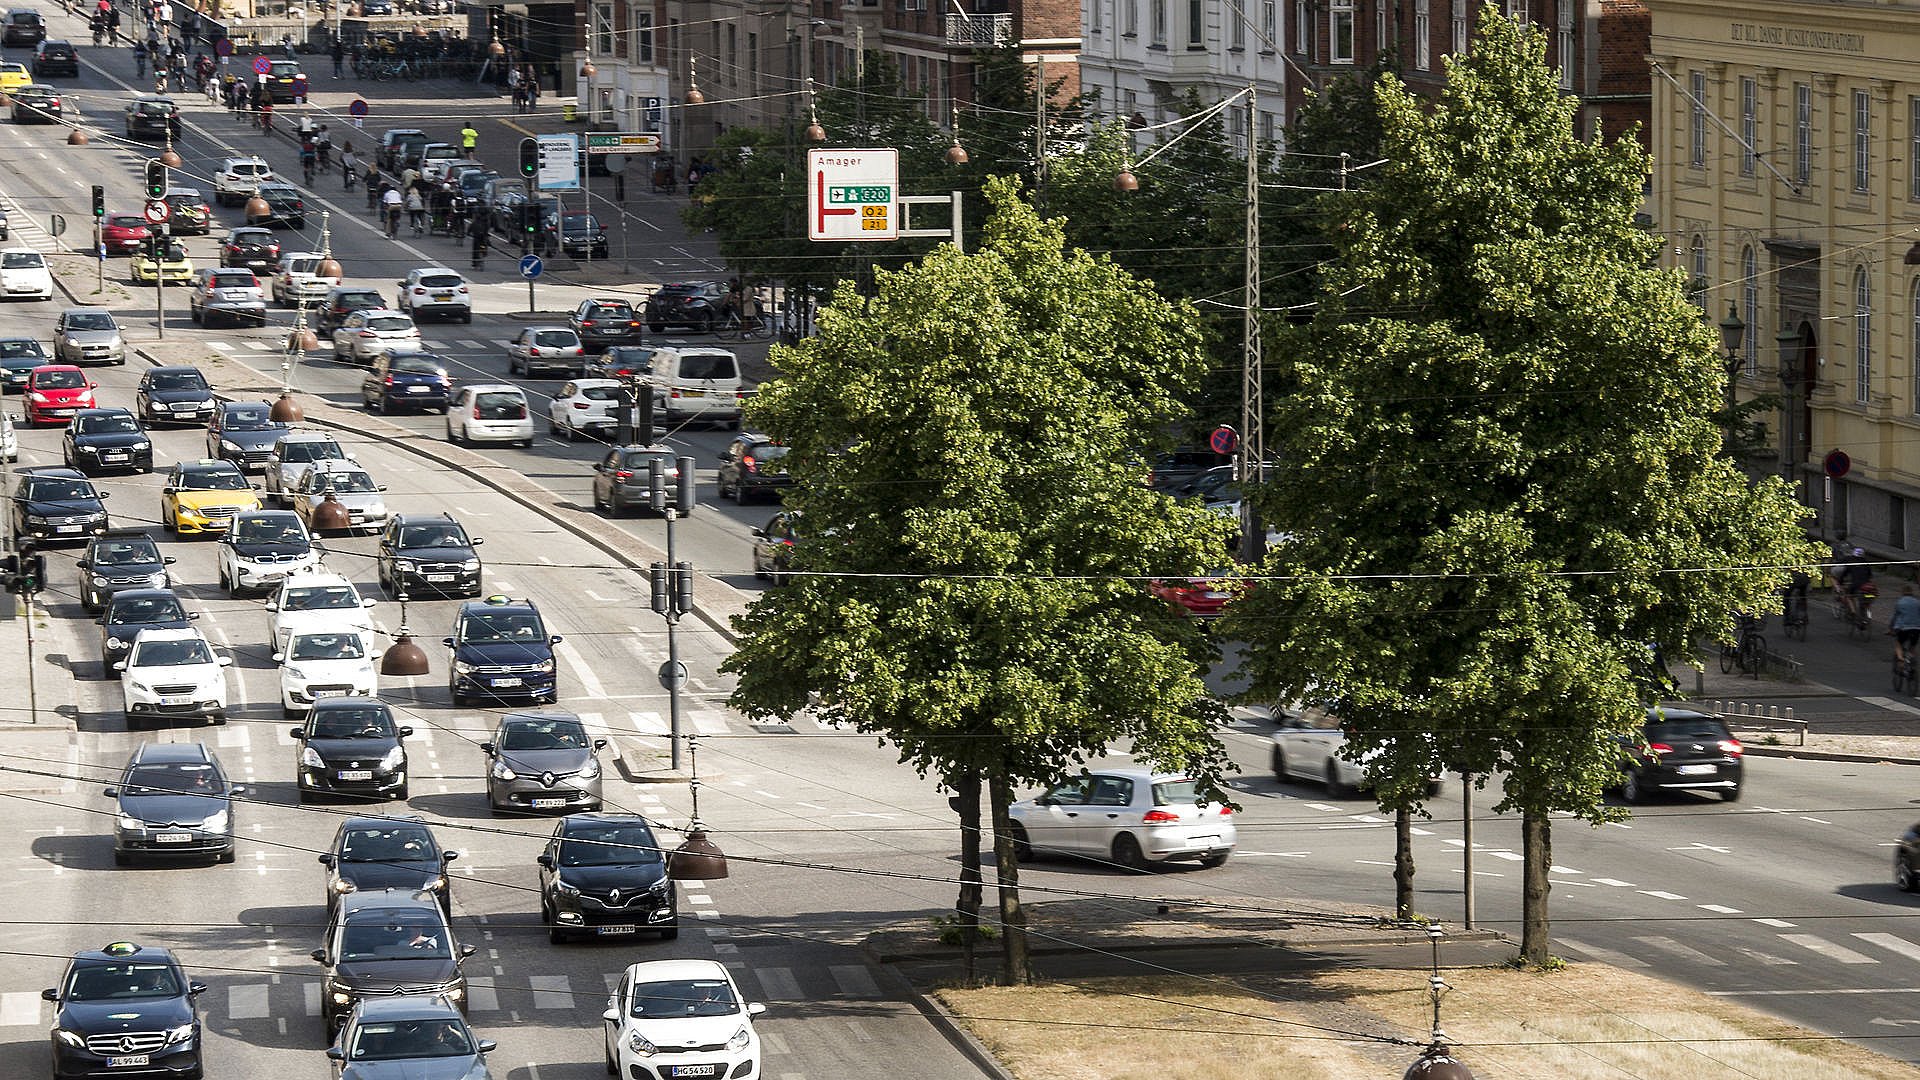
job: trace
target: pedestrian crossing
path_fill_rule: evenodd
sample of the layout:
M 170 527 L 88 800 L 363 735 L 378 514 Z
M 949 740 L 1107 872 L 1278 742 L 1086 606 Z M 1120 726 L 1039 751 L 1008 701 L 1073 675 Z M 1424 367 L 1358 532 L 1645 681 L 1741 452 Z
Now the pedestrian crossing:
M 419 344 L 422 351 L 437 352 L 447 352 L 459 349 L 470 351 L 504 352 L 512 343 L 508 340 L 449 339 L 445 340 L 423 339 Z M 234 354 L 258 353 L 279 356 L 285 352 L 285 342 L 259 339 L 242 339 L 237 341 L 217 340 L 203 342 L 207 346 L 221 353 Z
M 1774 949 L 1756 948 L 1733 939 L 1717 942 L 1705 949 L 1662 935 L 1635 935 L 1605 946 L 1570 937 L 1558 937 L 1558 945 L 1589 960 L 1635 970 L 1665 967 L 1725 969 L 1737 955 L 1767 968 L 1801 968 L 1793 975 L 1797 982 L 1814 978 L 1818 969 L 1833 966 L 1832 979 L 1859 978 L 1871 969 L 1887 970 L 1910 964 L 1920 965 L 1920 942 L 1887 932 L 1861 932 L 1830 936 L 1796 931 L 1770 934 Z M 1772 924 L 1782 920 L 1752 920 Z

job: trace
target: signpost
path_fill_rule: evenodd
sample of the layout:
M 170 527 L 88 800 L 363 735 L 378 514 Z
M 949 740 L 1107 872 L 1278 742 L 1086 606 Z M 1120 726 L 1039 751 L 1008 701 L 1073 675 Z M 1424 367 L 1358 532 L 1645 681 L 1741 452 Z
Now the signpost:
M 890 241 L 899 237 L 899 222 L 895 204 L 898 193 L 898 151 L 894 149 L 810 150 L 808 154 L 807 212 L 808 236 L 811 241 Z
M 367 101 L 357 98 L 349 106 L 349 112 L 353 119 L 353 123 L 357 130 L 363 128 L 364 120 L 370 111 Z
M 1214 429 L 1209 435 L 1209 447 L 1215 453 L 1223 456 L 1232 454 L 1237 450 L 1239 443 L 1238 433 L 1230 426 L 1223 425 Z
M 157 225 L 170 220 L 170 205 L 163 200 L 150 200 L 144 205 L 143 216 L 150 225 Z
M 581 189 L 581 167 L 582 161 L 579 135 L 572 133 L 540 135 L 536 137 L 538 164 L 535 180 L 536 191 L 576 191 Z
M 659 152 L 662 146 L 660 133 L 655 132 L 605 132 L 585 134 L 585 152 L 589 155 L 616 155 Z
M 255 56 L 255 58 L 252 63 L 252 69 L 255 74 L 260 75 L 266 75 L 270 73 L 271 69 L 271 60 L 265 55 Z
M 539 255 L 527 254 L 520 259 L 518 266 L 520 274 L 527 280 L 528 286 L 529 303 L 528 308 L 529 313 L 536 311 L 534 282 L 541 274 L 543 270 L 543 263 Z

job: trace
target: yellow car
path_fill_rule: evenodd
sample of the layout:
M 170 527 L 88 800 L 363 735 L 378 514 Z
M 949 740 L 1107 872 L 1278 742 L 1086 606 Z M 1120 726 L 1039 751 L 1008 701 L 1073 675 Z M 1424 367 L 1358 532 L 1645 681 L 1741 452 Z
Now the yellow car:
M 167 283 L 188 284 L 193 276 L 194 267 L 183 246 L 173 242 L 167 248 L 165 258 L 159 263 L 157 272 Z M 136 283 L 151 283 L 155 280 L 156 268 L 154 260 L 147 251 L 141 250 L 133 256 L 130 265 L 131 278 Z
M 261 504 L 254 487 L 236 465 L 224 460 L 203 459 L 176 463 L 169 472 L 161 497 L 160 519 L 163 527 L 178 534 L 223 533 L 238 514 L 260 510 Z
M 10 63 L 0 63 L 0 93 L 9 93 L 32 83 L 33 79 L 25 64 L 8 62 Z

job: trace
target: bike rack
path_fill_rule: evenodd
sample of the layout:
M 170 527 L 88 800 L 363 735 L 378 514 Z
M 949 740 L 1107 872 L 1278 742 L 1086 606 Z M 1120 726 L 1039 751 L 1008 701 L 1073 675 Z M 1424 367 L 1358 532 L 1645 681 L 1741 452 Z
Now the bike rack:
M 1771 731 L 1774 725 L 1785 725 L 1785 729 L 1797 733 L 1797 746 L 1805 747 L 1809 721 L 1795 718 L 1793 706 L 1763 705 L 1751 702 L 1714 700 L 1705 702 L 1710 711 L 1727 718 L 1762 722 L 1758 724 L 1744 724 L 1740 726 Z

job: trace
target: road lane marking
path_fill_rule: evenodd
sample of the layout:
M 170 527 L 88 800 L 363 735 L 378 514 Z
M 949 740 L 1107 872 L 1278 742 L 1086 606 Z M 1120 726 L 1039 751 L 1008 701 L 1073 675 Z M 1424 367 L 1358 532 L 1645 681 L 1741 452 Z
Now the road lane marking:
M 1592 960 L 1608 963 L 1616 967 L 1648 969 L 1649 964 L 1634 957 L 1612 950 L 1588 944 L 1562 936 L 1560 943 L 1588 956 Z
M 533 996 L 533 1008 L 538 1009 L 569 1009 L 573 1007 L 572 995 L 568 976 L 564 975 L 529 976 L 528 982 Z
M 1909 704 L 1885 697 L 1860 697 L 1855 700 L 1886 710 L 1914 716 L 1920 716 L 1920 708 Z
M 1780 939 L 1795 944 L 1840 963 L 1854 965 L 1877 964 L 1877 960 L 1814 935 L 1806 934 L 1779 934 Z
M 468 991 L 469 1009 L 475 1011 L 498 1011 L 500 1007 L 496 986 L 490 981 L 470 980 Z
M 1716 904 L 1698 904 L 1697 907 L 1704 910 L 1726 915 L 1741 914 L 1742 912 L 1738 909 Z
M 1658 899 L 1670 901 L 1675 901 L 1686 900 L 1687 897 L 1669 892 L 1657 890 L 1639 890 L 1642 895 L 1646 895 Z
M 1753 921 L 1760 924 L 1778 928 L 1794 928 L 1797 924 L 1788 921 L 1772 918 L 1755 918 Z
M 862 965 L 829 965 L 828 970 L 835 983 L 839 986 L 841 992 L 864 998 L 882 998 L 880 989 L 867 968 Z
M 1772 966 L 1792 966 L 1797 965 L 1798 961 L 1782 957 L 1745 947 L 1736 947 L 1734 950 L 1762 964 Z
M 41 1021 L 41 996 L 34 992 L 0 992 L 0 1026 L 38 1026 Z
M 772 1000 L 795 1001 L 803 999 L 800 988 L 790 969 L 784 967 L 770 966 L 761 968 L 755 973 L 768 998 Z
M 1514 862 L 1524 861 L 1524 856 L 1520 854 L 1509 851 L 1501 850 L 1489 850 L 1482 853 L 1491 857 Z
M 1920 960 L 1920 946 L 1908 940 L 1889 933 L 1855 933 L 1851 936 L 1868 943 L 1879 946 L 1909 959 Z
M 1644 945 L 1705 966 L 1725 966 L 1725 961 L 1668 937 L 1656 936 L 1643 936 L 1632 939 Z

